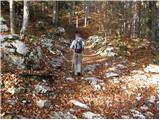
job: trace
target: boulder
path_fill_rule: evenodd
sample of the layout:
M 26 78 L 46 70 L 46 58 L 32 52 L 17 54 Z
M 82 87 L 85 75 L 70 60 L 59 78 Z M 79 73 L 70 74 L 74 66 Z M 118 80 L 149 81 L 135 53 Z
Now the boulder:
M 0 30 L 1 32 L 5 32 L 9 30 L 9 29 L 6 24 L 6 20 L 2 17 L 0 17 Z
M 20 40 L 18 36 L 16 35 L 0 35 L 1 47 L 2 54 L 1 57 L 2 61 L 3 61 L 16 65 L 18 69 L 23 69 L 28 67 L 29 66 L 33 67 L 34 68 L 38 67 L 39 65 L 39 60 L 41 59 L 42 55 L 42 51 L 40 47 L 35 48 L 33 49 L 29 48 L 29 46 Z

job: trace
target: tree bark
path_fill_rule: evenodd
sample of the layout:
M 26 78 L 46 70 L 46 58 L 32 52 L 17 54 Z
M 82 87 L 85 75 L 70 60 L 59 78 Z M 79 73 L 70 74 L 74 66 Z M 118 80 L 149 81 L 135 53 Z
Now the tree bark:
M 78 13 L 76 16 L 76 27 L 77 29 L 79 25 L 78 24 Z
M 87 1 L 85 1 L 84 6 L 85 15 L 84 20 L 84 27 L 87 27 L 87 23 L 88 15 L 88 6 Z
M 14 0 L 10 0 L 10 28 L 11 34 L 15 34 L 15 18 L 14 20 L 15 16 L 15 12 L 14 5 Z
M 29 16 L 29 1 L 25 0 L 24 0 L 24 4 L 23 13 L 23 22 L 22 27 L 20 33 L 21 38 L 22 38 L 26 35 L 27 35 L 28 30 Z
M 56 18 L 56 1 L 52 1 L 53 7 L 53 14 L 52 19 L 52 23 L 55 24 Z

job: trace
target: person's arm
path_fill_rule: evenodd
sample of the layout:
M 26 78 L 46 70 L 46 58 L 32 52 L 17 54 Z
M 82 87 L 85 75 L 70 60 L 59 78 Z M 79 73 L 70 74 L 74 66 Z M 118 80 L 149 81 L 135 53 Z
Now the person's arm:
M 73 40 L 70 47 L 70 51 L 72 51 L 74 48 L 74 42 Z

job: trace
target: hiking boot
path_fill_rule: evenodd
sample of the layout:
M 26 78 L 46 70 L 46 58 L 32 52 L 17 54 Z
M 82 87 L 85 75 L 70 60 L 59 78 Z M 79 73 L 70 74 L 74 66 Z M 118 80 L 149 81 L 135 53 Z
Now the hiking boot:
M 82 75 L 80 74 L 82 73 L 78 72 L 78 76 Z

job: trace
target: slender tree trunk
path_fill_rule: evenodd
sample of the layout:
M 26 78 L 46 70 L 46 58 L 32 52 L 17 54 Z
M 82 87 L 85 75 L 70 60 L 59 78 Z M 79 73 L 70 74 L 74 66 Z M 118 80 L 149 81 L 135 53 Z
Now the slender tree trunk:
M 132 21 L 132 38 L 136 38 L 137 37 L 137 33 L 136 35 L 137 31 L 136 33 L 137 24 L 138 19 L 137 21 L 138 18 L 137 8 L 137 4 L 136 0 L 133 4 L 134 7 L 133 12 L 134 10 Z
M 15 34 L 15 19 L 14 21 L 15 15 L 14 2 L 14 0 L 10 0 L 10 28 L 11 34 Z
M 23 22 L 22 27 L 20 33 L 20 34 L 23 39 L 24 35 L 27 35 L 28 30 L 29 16 L 29 1 L 25 0 L 24 0 L 24 4 L 23 13 Z
M 59 18 L 58 19 L 59 15 L 58 17 L 59 13 L 59 7 L 58 9 L 59 5 L 58 7 L 58 1 L 54 1 L 56 2 L 56 9 L 55 18 L 55 22 L 56 26 L 58 26 L 58 22 Z
M 53 7 L 53 14 L 52 19 L 52 23 L 55 24 L 56 14 L 56 1 L 52 1 Z
M 86 1 L 85 0 L 84 7 L 85 14 L 84 21 L 84 27 L 87 27 L 87 23 L 88 15 L 88 5 Z
M 78 22 L 78 13 L 76 16 L 76 28 L 78 28 L 79 27 Z

